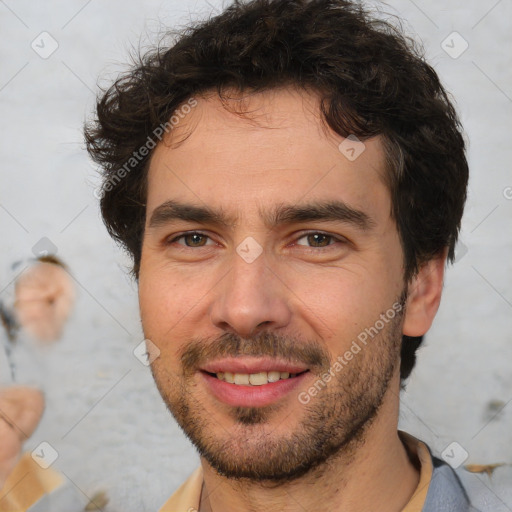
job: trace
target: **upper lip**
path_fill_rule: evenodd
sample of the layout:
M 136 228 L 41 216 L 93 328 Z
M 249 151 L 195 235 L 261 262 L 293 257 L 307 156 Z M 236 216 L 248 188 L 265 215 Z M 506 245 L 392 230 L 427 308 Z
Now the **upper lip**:
M 201 367 L 201 370 L 211 373 L 237 373 L 250 374 L 264 372 L 274 371 L 294 373 L 300 373 L 309 369 L 301 364 L 288 362 L 284 360 L 268 357 L 238 357 L 236 358 L 224 358 L 210 362 Z

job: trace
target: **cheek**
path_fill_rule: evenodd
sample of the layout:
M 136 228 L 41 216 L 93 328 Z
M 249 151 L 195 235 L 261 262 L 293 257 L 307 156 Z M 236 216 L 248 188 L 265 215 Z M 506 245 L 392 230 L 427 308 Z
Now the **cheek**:
M 183 303 L 183 296 L 179 287 L 163 277 L 154 279 L 144 276 L 139 282 L 139 299 L 141 318 L 143 324 L 145 328 L 159 336 L 177 322 L 178 318 L 183 316 L 186 309 Z
M 207 291 L 213 286 L 207 280 L 189 273 L 185 275 L 181 271 L 160 265 L 151 266 L 141 264 L 138 289 L 140 314 L 145 336 L 158 345 L 161 352 L 168 354 L 177 350 L 192 337 L 197 334 L 198 316 L 204 307 L 204 302 L 207 298 Z
M 172 305 L 174 301 L 171 300 L 171 293 L 169 293 L 169 281 L 162 276 L 159 271 L 154 271 L 147 262 L 142 261 L 139 276 L 138 290 L 140 313 L 142 323 L 146 337 L 152 339 L 160 339 L 161 335 L 168 327 L 169 321 L 172 321 Z
M 357 274 L 344 267 L 316 268 L 309 267 L 307 268 L 296 268 L 292 271 L 288 270 L 283 277 L 289 291 L 289 299 L 294 311 L 294 315 L 300 323 L 306 322 L 304 327 L 311 331 L 310 336 L 326 340 L 345 339 L 357 323 L 358 305 L 364 301 L 364 287 L 358 285 L 359 280 Z
M 140 308 L 143 319 L 161 318 L 162 320 L 180 304 L 180 299 L 184 289 L 183 277 L 179 273 L 170 268 L 163 257 L 159 257 L 157 252 L 151 245 L 149 248 L 143 245 L 142 257 L 140 266 L 138 287 Z M 166 311 L 166 315 L 162 317 L 162 311 Z
M 396 296 L 385 275 L 376 276 L 370 269 L 363 265 L 353 264 L 341 268 L 319 269 L 300 274 L 300 279 L 297 275 L 294 285 L 290 287 L 293 291 L 292 296 L 298 298 L 296 305 L 302 316 L 313 331 L 312 336 L 318 336 L 326 342 L 328 349 L 334 357 L 344 352 L 354 339 L 367 328 L 373 326 L 383 312 L 391 308 Z

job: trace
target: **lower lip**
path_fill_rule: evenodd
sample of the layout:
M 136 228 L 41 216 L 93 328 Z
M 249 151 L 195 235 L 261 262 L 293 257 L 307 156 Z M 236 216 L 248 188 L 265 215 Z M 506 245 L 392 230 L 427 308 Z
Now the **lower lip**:
M 274 382 L 258 386 L 233 384 L 219 379 L 201 370 L 201 375 L 212 394 L 220 401 L 232 406 L 247 407 L 262 407 L 273 403 L 282 398 L 301 385 L 301 384 L 309 373 L 308 371 L 292 378 L 284 379 Z

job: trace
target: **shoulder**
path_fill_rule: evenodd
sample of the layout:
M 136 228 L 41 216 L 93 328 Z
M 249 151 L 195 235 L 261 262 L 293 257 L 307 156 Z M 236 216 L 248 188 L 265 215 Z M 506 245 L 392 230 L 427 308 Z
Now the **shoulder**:
M 202 466 L 200 465 L 175 492 L 160 509 L 159 512 L 188 512 L 197 511 L 199 507 L 203 477 Z
M 433 471 L 424 507 L 423 512 L 476 512 L 471 504 L 467 493 L 455 471 L 446 463 L 437 457 L 432 456 Z
M 482 483 L 476 475 L 469 474 L 460 467 L 456 471 L 444 461 L 432 455 L 433 467 L 433 473 L 424 507 L 423 512 L 500 512 L 511 511 L 506 505 L 489 487 Z
M 512 508 L 512 465 L 506 465 L 505 466 L 496 468 L 492 475 L 471 473 L 461 467 L 455 471 L 465 490 L 473 507 L 472 512 L 510 512 Z

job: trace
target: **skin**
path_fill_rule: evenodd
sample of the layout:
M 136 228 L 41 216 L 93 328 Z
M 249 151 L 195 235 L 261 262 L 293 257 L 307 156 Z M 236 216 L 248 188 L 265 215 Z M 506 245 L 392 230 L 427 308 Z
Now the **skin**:
M 155 149 L 149 168 L 146 224 L 139 277 L 140 311 L 145 334 L 161 351 L 151 367 L 160 393 L 180 425 L 200 450 L 204 479 L 200 511 L 296 511 L 316 509 L 320 494 L 322 509 L 356 512 L 377 509 L 383 512 L 401 510 L 413 493 L 420 477 L 397 434 L 399 402 L 399 344 L 402 333 L 417 337 L 428 330 L 439 305 L 446 254 L 426 264 L 408 284 L 403 281 L 403 255 L 395 223 L 391 216 L 390 194 L 384 183 L 384 152 L 379 137 L 365 141 L 365 152 L 351 162 L 337 149 L 343 138 L 327 129 L 320 120 L 316 95 L 287 88 L 250 95 L 243 100 L 251 119 L 228 112 L 214 94 L 197 98 L 198 104 L 180 123 L 168 141 Z M 391 322 L 305 406 L 294 391 L 269 407 L 236 409 L 215 399 L 201 379 L 198 361 L 219 356 L 223 343 L 234 356 L 234 347 L 241 347 L 252 355 L 268 353 L 262 337 L 266 333 L 283 346 L 283 353 L 292 354 L 295 346 L 301 362 L 306 348 L 325 358 L 305 376 L 298 391 L 306 391 L 338 356 L 343 355 L 363 330 L 373 325 L 407 291 L 406 312 Z M 268 228 L 259 212 L 277 205 L 340 199 L 372 220 L 369 230 L 341 221 L 305 221 Z M 154 210 L 170 199 L 210 207 L 238 216 L 237 221 L 226 226 L 180 220 L 151 225 Z M 241 258 L 235 249 L 250 235 L 264 250 L 251 264 Z M 295 475 L 291 448 L 311 457 L 309 469 Z M 311 454 L 316 439 L 334 439 L 330 452 Z M 317 245 L 306 232 L 321 233 L 334 237 Z M 207 238 L 175 238 L 197 229 Z M 200 358 L 182 359 L 193 347 L 199 347 Z M 235 478 L 237 466 L 247 471 L 243 478 Z M 234 98 L 229 105 L 237 110 L 241 105 Z M 275 471 L 276 478 L 260 478 Z
M 67 271 L 58 264 L 43 262 L 37 262 L 20 276 L 16 283 L 16 298 L 15 305 L 18 322 L 29 334 L 38 340 L 45 342 L 52 342 L 60 338 L 65 323 L 71 312 L 75 297 L 73 283 Z
M 60 337 L 63 326 L 71 310 L 74 299 L 74 289 L 68 273 L 59 263 L 40 261 L 23 273 L 16 283 L 16 299 L 15 303 L 17 318 L 20 325 L 36 339 L 47 342 L 54 341 Z M 14 386 L 0 390 L 0 489 L 4 484 L 7 478 L 16 465 L 20 455 L 23 443 L 30 437 L 41 419 L 44 408 L 44 398 L 42 392 L 34 388 L 19 386 Z
M 34 388 L 18 386 L 0 389 L 0 488 L 2 488 L 8 476 L 17 463 L 21 450 L 23 442 L 30 437 L 37 426 L 44 411 L 44 398 L 42 392 Z

